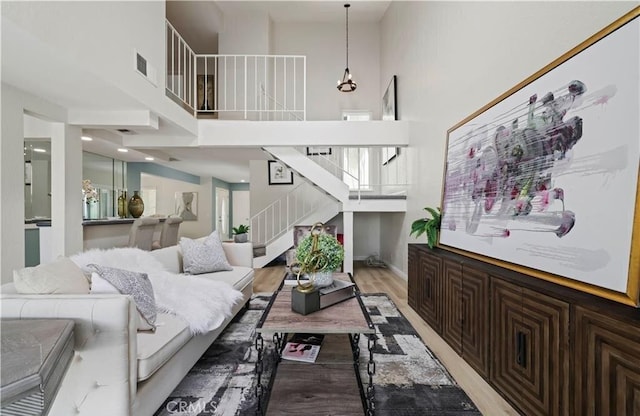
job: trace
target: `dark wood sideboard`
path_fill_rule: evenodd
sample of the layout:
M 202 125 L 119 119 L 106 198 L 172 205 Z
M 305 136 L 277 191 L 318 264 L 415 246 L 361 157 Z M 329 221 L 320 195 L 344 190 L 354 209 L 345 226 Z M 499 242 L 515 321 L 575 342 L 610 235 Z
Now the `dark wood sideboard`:
M 410 306 L 468 363 L 523 415 L 640 415 L 640 309 L 631 307 L 438 248 L 431 249 L 425 244 L 410 244 L 408 252 L 408 301 Z

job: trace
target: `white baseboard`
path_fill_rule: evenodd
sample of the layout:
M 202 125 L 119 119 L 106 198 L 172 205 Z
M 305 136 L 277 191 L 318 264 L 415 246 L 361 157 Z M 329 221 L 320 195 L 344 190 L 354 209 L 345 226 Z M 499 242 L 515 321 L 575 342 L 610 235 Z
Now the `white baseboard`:
M 395 274 L 404 279 L 404 280 L 408 280 L 408 275 L 400 269 L 393 265 L 389 264 L 385 262 L 386 266 Z M 354 261 L 364 261 L 370 256 L 354 256 Z
M 408 280 L 408 275 L 405 273 L 400 269 L 393 265 L 387 264 L 387 267 L 391 270 L 397 275 L 405 280 Z

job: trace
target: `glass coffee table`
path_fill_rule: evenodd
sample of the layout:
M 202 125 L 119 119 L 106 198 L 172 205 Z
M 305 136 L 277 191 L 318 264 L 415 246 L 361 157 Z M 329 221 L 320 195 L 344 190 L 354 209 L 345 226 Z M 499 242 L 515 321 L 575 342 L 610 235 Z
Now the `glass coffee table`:
M 291 291 L 294 287 L 281 284 L 269 303 L 256 327 L 256 347 L 258 355 L 256 365 L 258 414 L 288 415 L 317 413 L 320 408 L 324 414 L 357 415 L 374 415 L 374 392 L 373 377 L 375 373 L 375 363 L 373 359 L 373 350 L 376 344 L 375 328 L 363 303 L 357 285 L 354 297 L 307 315 L 299 314 L 291 310 Z M 291 333 L 313 333 L 326 335 L 315 363 L 307 363 L 281 360 L 280 356 L 288 337 Z M 274 353 L 278 355 L 270 380 L 262 380 L 264 353 L 264 337 L 272 337 L 275 345 Z M 365 392 L 360 374 L 360 335 L 366 336 L 368 353 L 367 368 L 368 384 Z M 349 273 L 335 273 L 334 278 L 354 281 Z M 353 400 L 359 396 L 361 400 Z

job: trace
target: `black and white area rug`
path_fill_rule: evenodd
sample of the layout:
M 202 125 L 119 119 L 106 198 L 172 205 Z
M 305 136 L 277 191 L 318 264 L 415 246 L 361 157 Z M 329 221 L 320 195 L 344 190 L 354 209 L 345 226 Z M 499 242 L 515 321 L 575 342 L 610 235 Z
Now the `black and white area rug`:
M 385 294 L 363 295 L 363 300 L 376 327 L 378 338 L 374 356 L 376 362 L 375 387 L 375 414 L 383 416 L 460 416 L 481 415 L 471 400 L 423 343 L 411 325 Z M 258 294 L 253 297 L 249 309 L 239 313 L 231 324 L 203 355 L 165 402 L 156 412 L 155 416 L 247 416 L 255 414 L 257 405 L 254 395 L 256 377 L 254 373 L 256 354 L 254 343 L 256 325 L 270 299 L 271 294 Z M 362 379 L 366 383 L 367 338 L 362 336 L 360 342 Z M 264 376 L 267 381 L 274 366 L 272 354 L 265 354 Z M 272 344 L 268 342 L 265 346 L 272 349 Z

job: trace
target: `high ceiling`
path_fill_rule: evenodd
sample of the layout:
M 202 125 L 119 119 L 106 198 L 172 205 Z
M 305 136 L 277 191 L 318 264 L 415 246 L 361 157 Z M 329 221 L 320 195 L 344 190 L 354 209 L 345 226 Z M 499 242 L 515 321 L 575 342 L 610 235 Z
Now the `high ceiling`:
M 198 53 L 217 53 L 218 33 L 222 24 L 217 19 L 220 13 L 229 15 L 251 13 L 267 14 L 273 22 L 345 22 L 344 2 L 328 0 L 320 1 L 245 1 L 241 0 L 212 2 L 208 1 L 172 0 L 167 2 L 167 18 L 186 41 Z M 234 148 L 214 149 L 171 148 L 171 157 L 180 160 L 163 164 L 191 173 L 204 176 L 214 176 L 220 179 L 232 182 L 249 181 L 249 161 L 268 157 L 259 149 Z M 391 1 L 357 1 L 350 1 L 351 6 L 349 17 L 350 21 L 361 22 L 377 22 L 381 20 Z
M 130 109 L 140 110 L 140 103 L 108 80 L 100 79 L 80 65 L 69 67 L 68 58 L 48 48 L 47 44 L 30 35 L 3 17 L 2 32 L 2 81 L 28 91 L 37 91 L 38 96 L 67 108 L 102 111 Z M 324 22 L 344 22 L 344 12 L 343 1 L 224 1 L 220 2 L 171 0 L 167 2 L 167 17 L 197 53 L 217 53 L 217 36 L 222 24 L 220 16 L 225 14 L 266 13 L 275 22 L 309 21 Z M 132 149 L 127 153 L 120 153 L 116 150 L 123 145 L 123 138 L 114 128 L 109 130 L 99 129 L 84 129 L 85 134 L 94 137 L 93 142 L 82 142 L 85 150 L 126 161 L 144 161 L 146 156 L 156 156 L 155 162 L 200 176 L 212 176 L 231 183 L 249 181 L 249 160 L 266 159 L 266 155 L 258 148 L 241 148 L 227 147 L 223 149 L 186 147 L 146 149 Z M 353 1 L 349 16 L 350 21 L 379 21 L 386 11 L 390 1 Z M 158 130 L 147 130 L 142 133 L 148 135 L 183 136 L 184 131 L 161 117 Z M 55 83 L 41 74 L 43 66 L 49 69 L 48 73 L 57 76 Z

